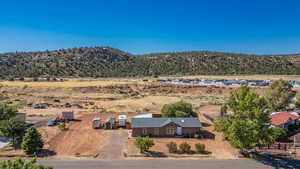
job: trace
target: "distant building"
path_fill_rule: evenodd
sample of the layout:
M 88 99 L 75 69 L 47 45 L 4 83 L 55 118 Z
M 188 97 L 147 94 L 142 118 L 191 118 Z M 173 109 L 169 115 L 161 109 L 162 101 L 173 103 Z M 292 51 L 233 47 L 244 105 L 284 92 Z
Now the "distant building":
M 277 127 L 283 128 L 283 129 L 287 130 L 289 125 L 295 124 L 299 124 L 299 121 L 300 117 L 297 112 L 275 112 L 270 115 L 271 121 L 271 125 Z

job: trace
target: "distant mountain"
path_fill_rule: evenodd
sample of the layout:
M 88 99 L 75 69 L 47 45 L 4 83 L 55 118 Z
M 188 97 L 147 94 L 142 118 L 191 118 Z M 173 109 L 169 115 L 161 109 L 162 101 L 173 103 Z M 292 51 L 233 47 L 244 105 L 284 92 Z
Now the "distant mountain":
M 83 48 L 64 49 L 52 51 L 36 52 L 21 52 L 0 54 L 0 78 L 5 79 L 9 78 L 28 77 L 102 77 L 124 77 L 141 76 L 164 75 L 194 75 L 198 74 L 207 75 L 251 74 L 281 74 L 300 75 L 300 54 L 290 55 L 251 55 L 228 53 L 204 51 L 181 52 L 167 53 L 158 53 L 143 55 L 134 55 L 109 47 L 81 47 Z

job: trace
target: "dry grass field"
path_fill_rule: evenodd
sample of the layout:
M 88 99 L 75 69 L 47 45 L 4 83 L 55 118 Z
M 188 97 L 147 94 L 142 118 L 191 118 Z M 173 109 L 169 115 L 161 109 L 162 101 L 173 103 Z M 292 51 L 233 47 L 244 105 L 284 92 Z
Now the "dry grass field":
M 144 83 L 140 80 L 136 79 L 120 79 L 111 78 L 107 79 L 65 79 L 67 80 L 62 82 L 58 81 L 53 82 L 43 81 L 36 82 L 26 81 L 6 81 L 0 82 L 0 86 L 7 86 L 18 87 L 22 86 L 39 87 L 79 87 L 98 86 L 105 86 L 114 85 L 133 84 L 142 84 Z
M 110 116 L 114 116 L 120 113 L 127 113 L 129 116 L 140 113 L 159 113 L 163 105 L 177 102 L 182 100 L 192 104 L 194 108 L 199 114 L 200 120 L 205 122 L 207 120 L 203 117 L 203 113 L 208 114 L 213 117 L 218 116 L 220 105 L 223 104 L 229 95 L 239 88 L 233 87 L 174 85 L 158 83 L 154 78 L 142 79 L 109 78 L 111 79 L 67 79 L 63 82 L 0 82 L 0 101 L 18 106 L 19 111 L 27 114 L 27 120 L 34 123 L 39 120 L 45 120 L 53 118 L 63 111 L 74 111 L 76 118 L 81 119 L 81 122 L 73 122 L 69 124 L 70 130 L 65 132 L 61 132 L 55 127 L 48 127 L 44 126 L 39 128 L 46 142 L 45 148 L 56 152 L 56 156 L 73 156 L 79 154 L 85 156 L 96 156 L 99 158 L 115 158 L 105 156 L 106 152 L 110 151 L 110 144 L 104 140 L 109 139 L 113 140 L 120 137 L 105 132 L 92 130 L 90 124 L 91 118 L 97 116 L 105 117 Z M 216 136 L 214 140 L 182 139 L 177 142 L 187 141 L 192 144 L 201 142 L 206 145 L 208 151 L 212 152 L 212 156 L 219 159 L 230 158 L 236 158 L 236 150 L 231 148 L 222 138 L 222 134 L 213 132 L 213 125 L 205 127 L 205 130 L 211 132 Z M 256 75 L 252 76 L 190 76 L 181 78 L 211 78 L 216 79 L 221 78 L 244 79 L 300 79 L 300 76 L 267 76 Z M 159 150 L 168 153 L 165 144 L 171 139 L 155 139 L 156 146 L 153 147 L 153 151 Z M 35 104 L 47 104 L 46 109 L 34 109 Z M 263 94 L 267 88 L 255 88 L 256 91 Z M 65 104 L 80 105 L 81 109 L 75 106 L 65 108 Z M 21 151 L 15 152 L 5 152 L 6 153 L 22 153 Z M 160 77 L 163 78 L 176 78 L 174 77 Z M 76 141 L 70 142 L 70 138 Z M 116 146 L 120 142 L 115 142 Z

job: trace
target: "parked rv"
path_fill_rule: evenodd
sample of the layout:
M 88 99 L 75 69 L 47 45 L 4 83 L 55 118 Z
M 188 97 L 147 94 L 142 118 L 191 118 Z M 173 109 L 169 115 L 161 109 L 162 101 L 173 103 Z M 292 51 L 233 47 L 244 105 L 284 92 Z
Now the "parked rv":
M 101 118 L 97 117 L 99 118 L 96 118 L 92 119 L 92 128 L 97 129 L 102 128 Z

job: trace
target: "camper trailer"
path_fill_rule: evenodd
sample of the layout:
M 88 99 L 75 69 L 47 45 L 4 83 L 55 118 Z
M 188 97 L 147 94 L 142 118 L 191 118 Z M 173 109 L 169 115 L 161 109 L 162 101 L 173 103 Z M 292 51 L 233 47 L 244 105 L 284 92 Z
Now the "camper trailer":
M 92 119 L 92 128 L 97 129 L 102 128 L 101 118 L 96 118 Z
M 126 127 L 126 122 L 127 116 L 125 115 L 119 115 L 118 118 L 118 123 L 119 127 Z
M 103 129 L 112 129 L 116 128 L 116 119 L 111 117 L 109 118 L 107 118 L 105 122 L 103 127 L 105 128 Z

